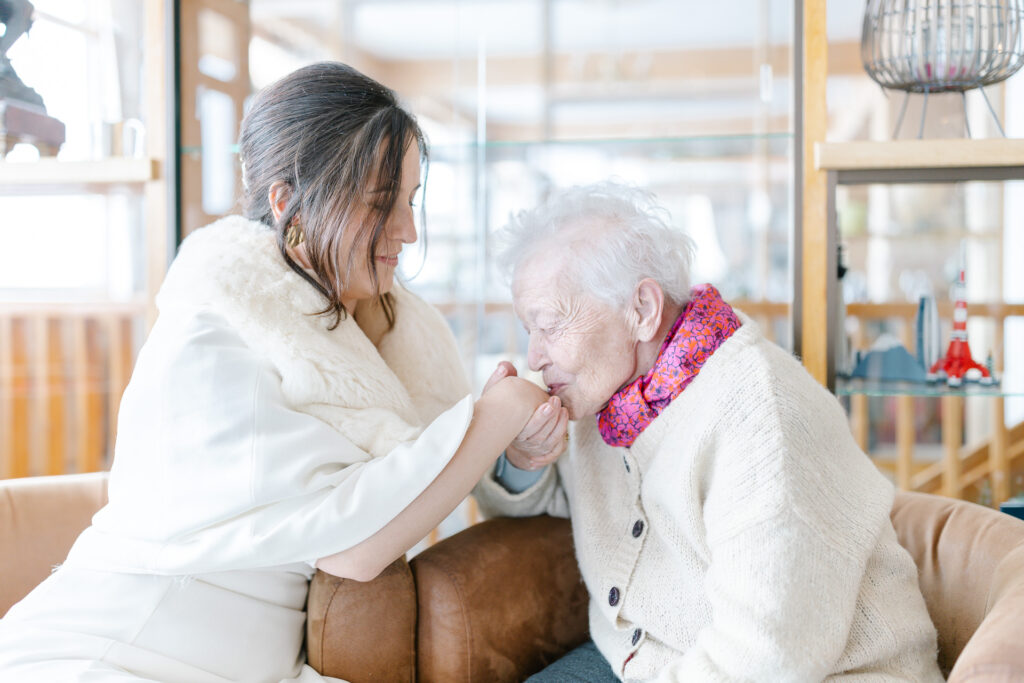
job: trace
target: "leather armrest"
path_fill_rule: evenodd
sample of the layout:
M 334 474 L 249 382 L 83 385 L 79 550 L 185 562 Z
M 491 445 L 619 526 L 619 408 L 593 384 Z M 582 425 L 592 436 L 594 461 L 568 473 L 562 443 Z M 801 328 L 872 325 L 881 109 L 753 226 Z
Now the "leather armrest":
M 416 595 L 411 571 L 405 559 L 400 557 L 372 581 L 364 582 L 339 578 L 318 570 L 311 582 L 307 606 L 307 630 L 306 645 L 308 664 L 323 675 L 359 683 L 366 681 L 415 681 Z
M 949 678 L 950 683 L 1007 683 L 1024 680 L 1024 650 L 1021 646 L 1021 635 L 1024 631 L 1024 542 L 1002 560 L 996 570 L 988 600 L 989 607 L 983 620 L 968 642 L 954 665 Z M 1024 539 L 1024 523 L 1022 523 L 1020 536 Z
M 429 548 L 411 561 L 419 603 L 417 664 L 420 683 L 490 682 L 521 681 L 588 639 L 587 611 L 588 595 L 577 568 L 569 521 L 544 516 L 518 519 L 496 519 L 478 524 Z
M 901 492 L 896 494 L 892 514 L 892 520 L 901 544 L 910 553 L 918 567 L 919 582 L 931 617 L 938 631 L 938 664 L 951 683 L 992 683 L 1024 680 L 1024 651 L 1019 646 L 1024 616 L 1024 523 L 1005 514 L 972 503 L 929 494 Z

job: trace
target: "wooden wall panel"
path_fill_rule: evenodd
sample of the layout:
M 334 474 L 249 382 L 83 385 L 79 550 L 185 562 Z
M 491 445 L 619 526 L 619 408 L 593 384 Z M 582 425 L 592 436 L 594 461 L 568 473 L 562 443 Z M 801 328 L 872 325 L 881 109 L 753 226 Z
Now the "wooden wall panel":
M 38 310 L 20 306 L 16 312 L 0 311 L 0 478 L 96 471 L 108 468 L 113 452 L 119 404 L 135 363 L 136 331 L 145 327 L 145 304 L 81 307 L 58 305 Z
M 2 394 L 2 437 L 0 443 L 4 456 L 1 471 L 3 477 L 20 477 L 29 475 L 29 396 L 28 337 L 28 324 L 24 321 L 0 316 L 0 390 Z
M 94 320 L 81 316 L 72 319 L 73 335 L 73 350 L 72 355 L 73 379 L 71 388 L 74 396 L 74 440 L 75 470 L 81 472 L 99 471 L 103 469 L 105 458 L 105 446 L 103 430 L 104 409 L 103 394 L 105 390 L 104 369 L 98 347 L 97 331 L 98 327 Z

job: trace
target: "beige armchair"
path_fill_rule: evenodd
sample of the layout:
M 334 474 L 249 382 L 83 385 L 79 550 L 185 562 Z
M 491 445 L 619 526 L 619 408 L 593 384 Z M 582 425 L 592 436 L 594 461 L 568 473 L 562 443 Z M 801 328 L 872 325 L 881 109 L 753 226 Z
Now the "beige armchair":
M 63 561 L 75 539 L 91 522 L 91 518 L 107 501 L 107 473 L 82 474 L 0 480 L 0 578 L 0 616 L 49 575 L 54 567 Z
M 307 643 L 309 662 L 323 673 L 359 683 L 366 681 L 519 681 L 586 639 L 586 591 L 579 579 L 567 521 L 540 517 L 519 520 L 501 519 L 481 523 L 428 549 L 408 563 L 400 559 L 374 581 L 361 583 L 318 573 L 311 585 L 308 608 Z M 939 662 L 950 681 L 978 683 L 1024 681 L 1024 522 L 970 503 L 924 494 L 898 494 L 891 516 L 900 539 L 918 564 L 922 590 L 939 633 Z M 106 500 L 106 477 L 102 474 L 0 480 L 0 615 L 36 585 L 64 558 L 72 542 Z
M 1024 682 L 1024 522 L 1003 513 L 963 501 L 920 493 L 900 493 L 897 497 L 891 516 L 901 544 L 909 551 L 918 567 L 920 584 L 932 619 L 938 630 L 940 667 L 950 681 L 987 683 Z

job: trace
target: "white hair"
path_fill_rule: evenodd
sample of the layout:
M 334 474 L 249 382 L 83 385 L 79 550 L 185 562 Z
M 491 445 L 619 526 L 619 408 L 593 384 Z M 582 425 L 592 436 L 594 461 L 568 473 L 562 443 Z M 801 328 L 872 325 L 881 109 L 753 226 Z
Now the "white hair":
M 670 225 L 668 212 L 658 204 L 653 193 L 615 182 L 606 182 L 556 191 L 536 208 L 520 211 L 497 236 L 502 246 L 496 261 L 510 281 L 521 265 L 539 253 L 559 249 L 569 253 L 562 272 L 563 281 L 575 286 L 582 292 L 620 309 L 627 306 L 640 280 L 650 278 L 657 282 L 668 299 L 677 304 L 686 304 L 690 297 L 690 273 L 694 247 L 692 240 L 681 230 Z

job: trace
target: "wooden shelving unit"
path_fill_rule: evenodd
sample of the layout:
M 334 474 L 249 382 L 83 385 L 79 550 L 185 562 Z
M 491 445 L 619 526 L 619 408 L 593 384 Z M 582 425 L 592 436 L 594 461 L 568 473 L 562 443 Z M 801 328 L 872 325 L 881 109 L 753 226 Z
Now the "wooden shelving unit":
M 934 139 L 930 140 L 902 140 L 886 142 L 867 141 L 849 142 L 820 142 L 815 145 L 815 165 L 818 170 L 829 172 L 880 171 L 909 171 L 918 175 L 919 171 L 970 169 L 972 177 L 981 168 L 1001 168 L 1011 172 L 1014 167 L 1024 168 L 1024 139 Z M 1017 170 L 1014 177 L 1022 172 Z
M 837 185 L 876 184 L 942 183 L 1024 179 L 1024 139 L 937 139 L 882 142 L 871 141 L 836 143 L 817 142 L 814 146 L 815 172 L 825 174 L 826 185 L 824 223 L 803 226 L 805 231 L 811 230 L 816 233 L 823 251 L 803 253 L 803 269 L 817 270 L 821 263 L 827 263 L 819 288 L 804 291 L 825 293 L 815 303 L 824 305 L 824 326 L 821 318 L 814 318 L 815 340 L 825 355 L 824 375 L 815 375 L 832 390 L 835 386 L 834 354 L 837 304 L 836 260 L 838 229 L 835 201 Z
M 103 186 L 116 185 L 137 185 L 161 179 L 161 164 L 157 159 L 147 158 L 138 159 L 114 158 L 97 161 L 61 161 L 49 158 L 31 162 L 0 162 L 0 186 L 3 192 L 21 194 L 33 191 L 59 191 L 63 193 L 81 193 L 103 191 Z
M 1024 179 L 1024 139 L 947 139 L 840 142 L 826 142 L 826 85 L 829 71 L 825 0 L 800 0 L 795 7 L 795 99 L 797 150 L 795 261 L 801 265 L 794 287 L 794 338 L 796 350 L 810 373 L 831 389 L 835 388 L 835 349 L 838 308 L 836 186 L 840 185 L 928 183 L 948 183 Z M 915 437 L 913 395 L 897 395 L 897 454 L 891 465 L 900 488 L 932 492 L 958 498 L 983 479 L 991 480 L 994 505 L 1006 499 L 1010 492 L 1009 476 L 1014 463 L 1024 459 L 1024 424 L 1007 428 L 1003 419 L 1003 395 L 992 395 L 992 436 L 985 444 L 961 446 L 964 395 L 941 396 L 943 458 L 927 467 L 913 460 Z M 851 419 L 855 438 L 867 449 L 867 394 L 851 392 Z M 1005 316 L 1018 314 L 1019 306 L 997 303 L 972 308 L 972 314 L 993 318 L 1000 337 Z M 903 317 L 906 337 L 916 311 L 865 305 L 859 317 Z
M 825 223 L 803 228 L 817 230 L 826 254 L 805 253 L 803 259 L 829 263 L 823 290 L 826 315 L 823 326 L 817 321 L 827 363 L 824 380 L 828 387 L 835 389 L 835 317 L 839 309 L 835 262 L 838 233 L 835 199 L 837 185 L 932 183 L 952 183 L 978 181 L 1024 180 L 1024 139 L 937 139 L 882 142 L 871 141 L 836 143 L 819 142 L 814 145 L 815 172 L 826 174 Z M 1023 424 L 1007 430 L 1004 420 L 1004 396 L 997 390 L 992 395 L 992 437 L 987 443 L 965 448 L 961 444 L 964 395 L 941 395 L 943 458 L 919 472 L 913 459 L 914 435 L 912 394 L 898 395 L 896 479 L 901 488 L 939 493 L 959 499 L 967 488 L 986 478 L 991 480 L 993 500 L 997 504 L 1009 498 L 1012 463 L 1024 455 Z M 972 315 L 993 318 L 1001 338 L 1004 318 L 1019 313 L 1021 307 L 995 302 L 987 306 L 969 306 Z M 854 432 L 864 442 L 866 433 L 867 395 L 851 390 Z M 872 306 L 873 311 L 860 311 L 860 316 L 883 317 L 886 313 L 905 318 L 905 330 L 911 330 L 914 310 L 886 311 L 884 307 Z

